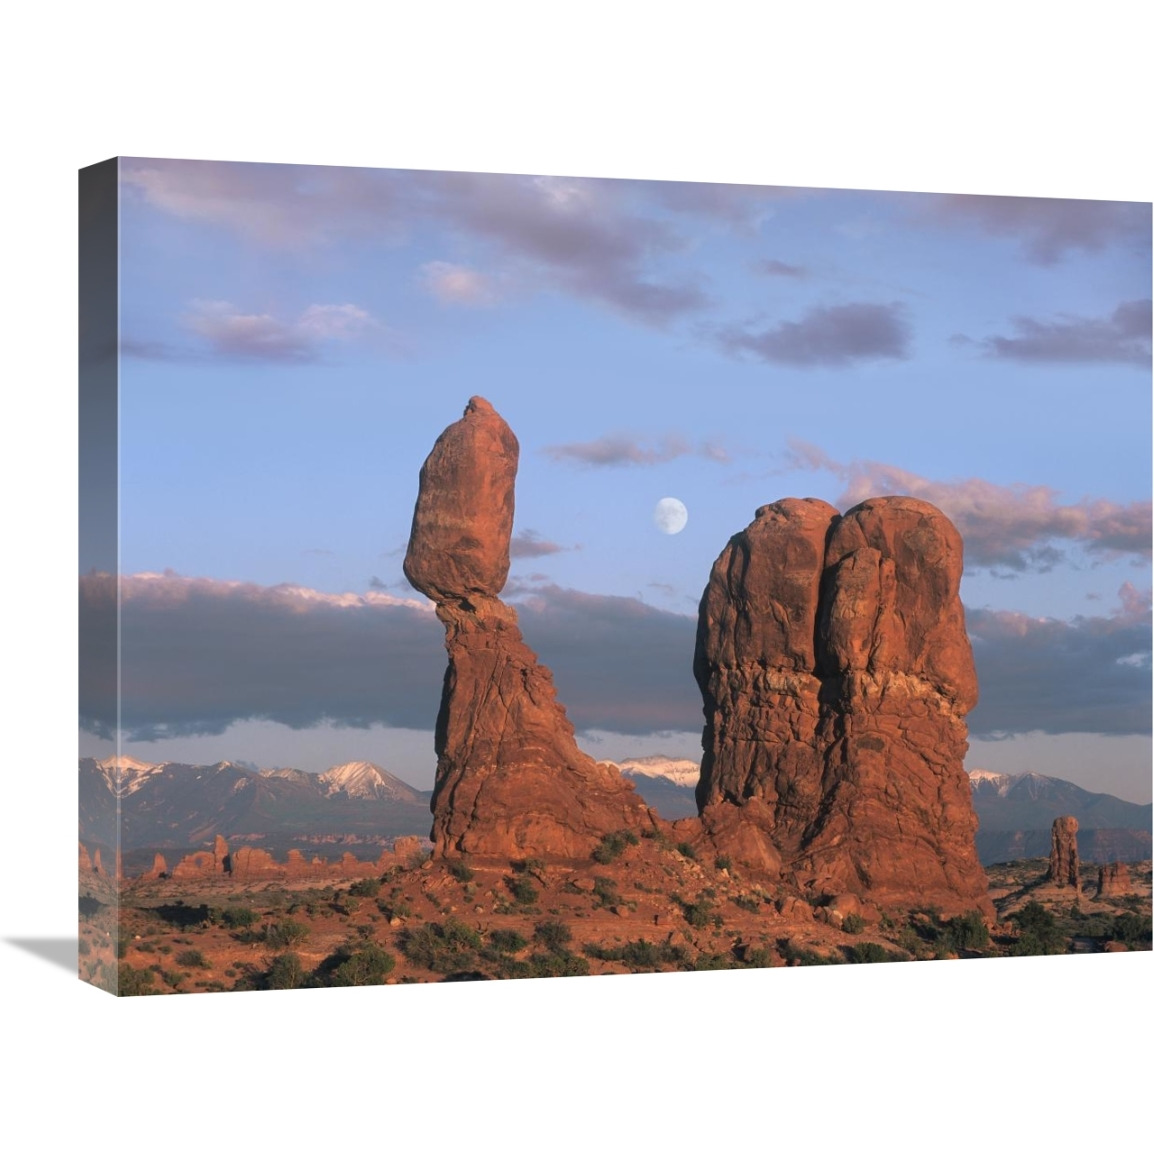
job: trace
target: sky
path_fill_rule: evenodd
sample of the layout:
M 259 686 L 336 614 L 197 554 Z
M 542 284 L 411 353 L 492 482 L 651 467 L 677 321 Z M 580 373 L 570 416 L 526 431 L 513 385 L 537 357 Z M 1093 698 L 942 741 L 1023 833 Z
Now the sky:
M 1139 802 L 1151 800 L 1151 244 L 1149 204 L 130 159 L 120 160 L 120 548 L 124 751 L 145 760 L 237 761 L 318 771 L 345 760 L 371 759 L 422 789 L 433 782 L 432 733 L 445 661 L 440 624 L 400 572 L 422 463 L 438 434 L 480 393 L 506 418 L 521 443 L 511 576 L 503 596 L 517 607 L 526 639 L 550 667 L 581 744 L 596 757 L 700 756 L 701 701 L 691 670 L 697 604 L 716 555 L 761 505 L 788 496 L 825 498 L 843 510 L 869 496 L 903 492 L 936 503 L 960 528 L 967 552 L 962 594 L 981 685 L 967 766 L 1047 773 Z M 81 550 L 81 612 L 108 617 L 116 602 Z M 675 535 L 658 531 L 652 509 L 665 496 L 684 502 L 689 522 Z M 81 734 L 81 754 L 107 749 L 97 702 Z

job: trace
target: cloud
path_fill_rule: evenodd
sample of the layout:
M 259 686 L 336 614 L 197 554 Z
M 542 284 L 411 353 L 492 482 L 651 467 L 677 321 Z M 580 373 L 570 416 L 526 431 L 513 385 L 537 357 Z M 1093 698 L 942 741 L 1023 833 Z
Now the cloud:
M 947 482 L 931 480 L 895 466 L 870 461 L 836 462 L 814 445 L 791 440 L 787 460 L 792 468 L 831 472 L 847 484 L 837 502 L 844 508 L 879 495 L 906 495 L 925 500 L 940 508 L 954 523 L 963 537 L 968 566 L 1047 570 L 1064 558 L 1049 542 L 1067 540 L 1103 557 L 1127 554 L 1148 558 L 1151 554 L 1152 502 L 1133 502 L 1125 505 L 1100 499 L 1086 499 L 1074 504 L 1060 504 L 1057 491 L 1046 486 L 1000 485 L 977 478 Z
M 495 303 L 497 295 L 492 279 L 474 269 L 441 261 L 434 261 L 422 265 L 419 271 L 419 278 L 423 288 L 443 304 L 477 306 L 489 305 Z
M 591 441 L 545 446 L 542 452 L 554 462 L 573 463 L 590 467 L 606 467 L 635 465 L 646 466 L 665 463 L 686 456 L 698 456 L 722 464 L 729 463 L 731 455 L 720 441 L 707 439 L 694 444 L 678 434 L 668 434 L 650 443 L 628 434 L 609 434 Z
M 1030 261 L 1043 265 L 1054 265 L 1072 251 L 1097 252 L 1111 246 L 1150 247 L 1150 205 L 1140 203 L 1022 197 L 977 196 L 945 194 L 918 200 L 918 213 L 931 222 L 948 227 L 971 227 L 991 235 L 1018 241 Z
M 716 339 L 724 350 L 732 354 L 750 353 L 764 361 L 795 367 L 848 367 L 862 361 L 882 359 L 903 359 L 907 357 L 910 334 L 902 306 L 897 302 L 889 304 L 858 303 L 813 308 L 798 321 L 785 321 L 759 332 L 736 328 L 721 330 Z
M 403 242 L 407 229 L 431 221 L 445 226 L 472 244 L 482 243 L 524 282 L 594 300 L 645 324 L 663 326 L 710 303 L 694 273 L 671 278 L 663 267 L 664 259 L 689 247 L 685 238 L 653 213 L 652 195 L 641 182 L 506 175 L 128 159 L 122 161 L 122 182 L 129 195 L 178 218 L 226 227 L 257 243 L 292 249 L 331 245 L 350 240 L 377 245 Z M 432 273 L 433 282 L 459 304 L 470 280 L 443 269 Z
M 966 617 L 977 666 L 981 699 L 968 720 L 972 736 L 990 738 L 1037 731 L 1052 734 L 1083 732 L 1107 734 L 1149 734 L 1151 730 L 1151 628 L 1150 593 L 1141 594 L 1128 583 L 1119 592 L 1122 608 L 1111 616 L 1077 617 L 1070 621 L 1030 617 L 1024 614 L 984 609 L 967 610 Z
M 294 586 L 268 587 L 169 574 L 128 575 L 121 580 L 122 727 L 128 740 L 144 742 L 177 736 L 221 734 L 238 720 L 270 720 L 298 729 L 324 724 L 430 729 L 437 715 L 445 667 L 443 631 L 427 601 L 376 592 L 334 595 Z M 1125 585 L 1114 615 L 1057 621 L 983 609 L 966 611 L 983 697 L 969 720 L 975 737 L 1032 732 L 1150 733 L 1151 596 Z M 639 734 L 701 729 L 701 701 L 691 670 L 697 618 L 656 609 L 635 598 L 588 594 L 550 584 L 523 585 L 517 607 L 524 638 L 553 672 L 559 698 L 577 729 Z M 80 702 L 83 727 L 107 738 L 116 712 L 114 685 L 106 679 L 99 655 L 84 651 L 80 668 Z M 115 637 L 117 583 L 108 574 L 88 574 L 80 580 L 80 624 L 82 637 Z
M 234 722 L 248 719 L 269 720 L 300 729 L 324 723 L 358 727 L 375 724 L 431 730 L 438 712 L 445 667 L 443 631 L 427 601 L 375 592 L 334 595 L 294 586 L 269 587 L 168 574 L 136 574 L 121 579 L 122 727 L 133 742 L 223 732 Z M 698 726 L 701 706 L 691 672 L 695 620 L 661 612 L 632 599 L 592 596 L 545 585 L 528 587 L 528 599 L 518 606 L 525 637 L 553 669 L 562 701 L 575 725 L 633 732 Z M 87 652 L 80 671 L 82 725 L 106 738 L 116 711 L 114 690 L 97 655 Z M 106 574 L 89 574 L 79 581 L 82 637 L 116 636 L 117 583 Z
M 1012 319 L 1015 336 L 990 336 L 979 342 L 989 356 L 998 358 L 1043 364 L 1129 364 L 1148 369 L 1151 360 L 1152 301 L 1146 299 L 1122 303 L 1106 318 L 1084 318 L 1068 316 L 1047 322 L 1023 316 Z
M 532 558 L 550 555 L 565 551 L 566 547 L 551 541 L 543 539 L 539 534 L 531 530 L 523 530 L 512 537 L 510 545 L 510 556 L 515 559 L 522 558 Z
M 809 276 L 808 270 L 802 266 L 788 263 L 775 259 L 768 259 L 757 262 L 753 267 L 755 271 L 770 276 L 803 279 Z
M 267 313 L 245 313 L 228 301 L 195 299 L 181 319 L 183 327 L 201 340 L 200 349 L 182 348 L 158 342 L 123 339 L 120 348 L 124 355 L 145 359 L 195 361 L 216 358 L 241 361 L 263 361 L 289 364 L 311 363 L 320 359 L 325 345 L 335 342 L 348 342 L 384 333 L 382 327 L 368 312 L 353 304 L 311 304 L 294 320 L 285 321 Z

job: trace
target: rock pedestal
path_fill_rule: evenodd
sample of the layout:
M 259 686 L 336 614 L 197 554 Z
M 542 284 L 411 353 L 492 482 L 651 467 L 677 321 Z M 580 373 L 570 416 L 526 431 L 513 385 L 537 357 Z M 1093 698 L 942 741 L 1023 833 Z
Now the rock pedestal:
M 434 855 L 471 854 L 494 857 L 587 857 L 605 833 L 653 824 L 648 809 L 623 778 L 577 749 L 572 725 L 557 700 L 551 675 L 521 637 L 515 611 L 497 598 L 507 579 L 519 448 L 513 432 L 485 399 L 473 396 L 461 419 L 441 433 L 423 467 L 404 570 L 411 584 L 435 602 L 437 615 L 445 627 L 448 662 L 434 742 L 438 760 L 432 805 Z
M 1099 866 L 1096 898 L 1101 899 L 1126 895 L 1132 891 L 1128 866 L 1120 862 L 1113 862 Z

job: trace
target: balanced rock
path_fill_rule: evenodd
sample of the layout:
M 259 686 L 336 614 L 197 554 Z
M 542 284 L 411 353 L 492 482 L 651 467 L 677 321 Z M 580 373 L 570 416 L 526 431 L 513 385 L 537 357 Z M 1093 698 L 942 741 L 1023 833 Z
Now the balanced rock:
M 1060 816 L 1054 820 L 1052 827 L 1050 862 L 1046 881 L 1060 887 L 1070 886 L 1080 892 L 1081 886 L 1080 881 L 1077 836 L 1079 824 L 1074 816 Z
M 555 696 L 552 676 L 522 639 L 515 611 L 497 599 L 508 575 L 518 443 L 510 428 L 485 399 L 473 396 L 461 419 L 441 433 L 423 467 L 404 570 L 411 584 L 432 599 L 444 628 L 449 662 L 434 739 L 438 761 L 432 802 L 434 854 L 442 857 L 465 853 L 494 857 L 529 856 L 585 857 L 605 833 L 652 824 L 649 811 L 623 777 L 577 749 L 573 727 Z
M 1098 876 L 1098 885 L 1096 897 L 1102 899 L 1109 897 L 1126 895 L 1132 891 L 1129 870 L 1126 864 L 1119 862 L 1112 862 L 1100 866 Z
M 864 502 L 840 517 L 832 506 L 817 500 L 786 499 L 759 509 L 753 523 L 730 541 L 714 565 L 700 608 L 694 671 L 705 701 L 704 755 L 697 795 L 704 826 L 727 851 L 755 865 L 734 836 L 731 806 L 739 807 L 744 825 L 776 849 L 785 870 L 819 895 L 855 894 L 887 906 L 935 905 L 947 912 L 975 909 L 993 914 L 974 844 L 976 823 L 963 761 L 968 744 L 964 717 L 977 701 L 977 682 L 959 594 L 963 544 L 955 528 L 935 506 L 913 498 L 887 497 Z

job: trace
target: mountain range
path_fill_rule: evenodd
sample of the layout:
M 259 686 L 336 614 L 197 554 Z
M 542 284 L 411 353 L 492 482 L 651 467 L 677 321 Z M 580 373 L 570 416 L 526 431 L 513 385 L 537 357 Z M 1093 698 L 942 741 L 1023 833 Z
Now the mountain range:
M 428 836 L 431 792 L 417 790 L 374 763 L 354 760 L 314 775 L 294 768 L 256 769 L 226 761 L 208 765 L 145 762 L 123 756 L 101 760 L 86 758 L 79 761 L 80 840 L 91 845 L 113 846 L 119 807 L 123 853 L 198 848 L 218 833 L 230 839 L 255 839 L 268 846 L 300 840 L 383 839 L 411 834 Z M 1070 782 L 1036 773 L 1009 775 L 976 769 L 969 772 L 973 803 L 979 822 L 976 845 L 982 864 L 1048 855 L 1053 818 L 1069 814 L 1079 821 L 1079 852 L 1086 862 L 1147 860 L 1151 857 L 1152 808 L 1084 789 Z M 653 755 L 608 763 L 633 783 L 639 795 L 668 820 L 697 814 L 694 791 L 700 769 L 696 761 Z

